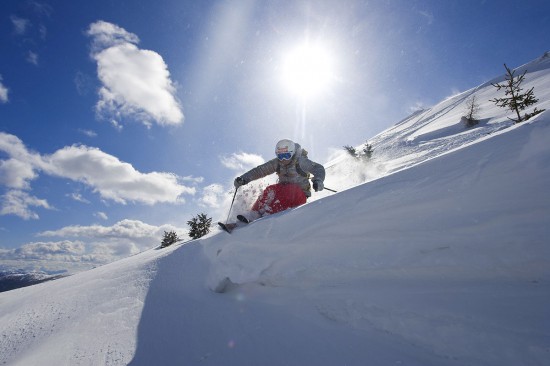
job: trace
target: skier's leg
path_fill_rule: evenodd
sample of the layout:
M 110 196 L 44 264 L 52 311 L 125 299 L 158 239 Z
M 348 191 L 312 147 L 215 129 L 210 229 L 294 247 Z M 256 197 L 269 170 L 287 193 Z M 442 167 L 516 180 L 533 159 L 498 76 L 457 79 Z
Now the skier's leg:
M 299 185 L 295 184 L 279 184 L 274 188 L 275 196 L 271 204 L 271 213 L 274 213 L 286 210 L 287 209 L 299 206 L 305 203 L 307 198 L 302 190 Z
M 266 187 L 260 196 L 253 205 L 251 209 L 250 218 L 250 222 L 262 216 L 266 213 L 272 213 L 271 208 L 274 199 L 276 195 L 276 185 L 271 185 Z

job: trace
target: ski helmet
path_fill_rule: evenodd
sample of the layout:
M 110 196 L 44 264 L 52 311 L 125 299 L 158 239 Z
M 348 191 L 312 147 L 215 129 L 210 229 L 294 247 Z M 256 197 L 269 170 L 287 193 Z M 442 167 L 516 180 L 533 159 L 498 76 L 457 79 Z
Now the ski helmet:
M 280 160 L 290 160 L 294 154 L 295 152 L 295 147 L 296 147 L 294 142 L 288 139 L 283 139 L 278 142 L 276 146 L 275 153 L 279 159 Z

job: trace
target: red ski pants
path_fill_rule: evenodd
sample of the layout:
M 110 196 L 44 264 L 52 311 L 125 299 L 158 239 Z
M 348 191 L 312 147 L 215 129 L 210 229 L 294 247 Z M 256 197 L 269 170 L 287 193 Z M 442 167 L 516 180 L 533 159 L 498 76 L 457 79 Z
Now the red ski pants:
M 257 200 L 252 207 L 252 211 L 257 211 L 262 215 L 265 213 L 273 214 L 287 209 L 299 206 L 306 203 L 307 197 L 298 184 L 275 184 L 267 187 L 262 194 Z

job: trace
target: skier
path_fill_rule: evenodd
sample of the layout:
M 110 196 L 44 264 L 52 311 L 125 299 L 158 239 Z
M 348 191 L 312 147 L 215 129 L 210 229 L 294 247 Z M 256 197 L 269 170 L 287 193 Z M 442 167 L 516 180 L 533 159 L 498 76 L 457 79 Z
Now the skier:
M 239 220 L 249 222 L 266 215 L 275 213 L 304 204 L 311 195 L 311 188 L 317 192 L 324 189 L 325 168 L 321 165 L 308 159 L 306 151 L 299 144 L 287 139 L 283 139 L 276 144 L 275 153 L 277 157 L 261 165 L 236 178 L 234 184 L 236 189 L 253 181 L 274 173 L 278 174 L 278 183 L 267 187 L 254 204 L 248 217 L 238 216 Z M 309 180 L 311 175 L 313 175 L 311 186 Z

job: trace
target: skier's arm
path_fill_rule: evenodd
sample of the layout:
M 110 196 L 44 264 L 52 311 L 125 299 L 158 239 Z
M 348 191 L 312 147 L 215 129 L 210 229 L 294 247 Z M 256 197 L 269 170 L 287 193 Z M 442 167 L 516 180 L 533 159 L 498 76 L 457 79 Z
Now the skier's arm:
M 277 159 L 275 158 L 257 167 L 252 169 L 241 176 L 243 180 L 244 184 L 246 184 L 250 182 L 267 176 L 276 172 L 278 163 Z
M 322 182 L 324 182 L 325 176 L 325 170 L 323 166 L 306 158 L 302 158 L 299 162 L 301 169 L 308 173 L 312 174 L 313 176 L 312 180 L 314 181 L 316 180 Z
M 302 170 L 308 173 L 313 175 L 312 182 L 312 187 L 316 192 L 324 189 L 325 170 L 323 166 L 304 157 L 304 158 L 300 159 L 299 164 Z

